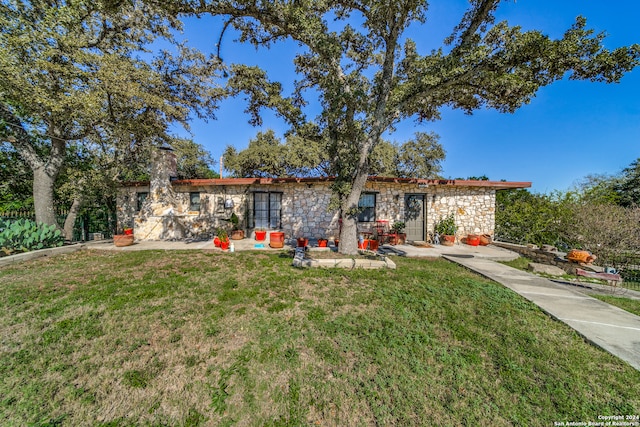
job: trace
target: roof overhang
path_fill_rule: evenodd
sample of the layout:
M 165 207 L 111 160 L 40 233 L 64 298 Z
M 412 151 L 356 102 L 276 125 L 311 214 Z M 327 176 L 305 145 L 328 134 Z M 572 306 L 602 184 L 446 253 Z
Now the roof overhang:
M 427 188 L 431 186 L 460 187 L 477 187 L 492 188 L 497 190 L 525 188 L 531 188 L 532 182 L 519 182 L 475 180 L 439 179 L 423 179 L 371 176 L 367 180 L 371 182 L 394 183 L 407 185 L 412 184 L 422 188 Z M 175 186 L 222 186 L 239 185 L 243 186 L 252 185 L 269 185 L 293 183 L 327 183 L 335 181 L 335 177 L 308 177 L 304 178 L 294 177 L 287 177 L 285 178 L 229 178 L 207 179 L 195 179 L 173 180 L 170 182 Z M 133 187 L 148 186 L 150 182 L 128 182 L 122 183 L 122 187 Z

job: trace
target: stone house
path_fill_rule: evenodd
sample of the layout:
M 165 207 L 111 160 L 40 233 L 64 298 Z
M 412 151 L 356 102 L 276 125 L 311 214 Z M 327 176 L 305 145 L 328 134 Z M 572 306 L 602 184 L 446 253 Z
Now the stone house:
M 175 155 L 169 150 L 159 150 L 154 156 L 150 182 L 124 183 L 117 199 L 119 227 L 132 226 L 137 240 L 161 240 L 206 237 L 211 236 L 217 227 L 230 227 L 229 219 L 234 212 L 240 220 L 240 226 L 250 238 L 254 229 L 283 230 L 287 239 L 300 237 L 333 239 L 339 236 L 339 212 L 330 208 L 331 196 L 331 178 L 236 178 L 175 180 Z M 493 234 L 495 219 L 495 197 L 497 189 L 530 188 L 531 182 L 511 182 L 452 180 L 433 180 L 400 178 L 370 177 L 360 200 L 359 231 L 369 231 L 377 220 L 402 221 L 406 223 L 407 241 L 429 240 L 436 222 L 453 213 L 458 229 L 458 238 L 470 234 Z

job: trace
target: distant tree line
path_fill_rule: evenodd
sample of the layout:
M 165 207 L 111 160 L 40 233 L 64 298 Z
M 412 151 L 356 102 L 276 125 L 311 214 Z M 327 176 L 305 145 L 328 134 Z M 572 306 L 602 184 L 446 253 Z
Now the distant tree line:
M 307 139 L 294 135 L 287 135 L 283 141 L 275 135 L 274 131 L 269 130 L 265 132 L 259 132 L 255 138 L 250 141 L 246 149 L 239 151 L 234 146 L 227 146 L 223 156 L 225 169 L 235 177 L 319 177 L 332 175 L 328 141 L 320 139 Z M 442 171 L 441 164 L 445 157 L 445 150 L 438 141 L 439 137 L 433 133 L 416 132 L 413 138 L 403 143 L 399 143 L 383 140 L 373 150 L 369 157 L 371 175 L 394 177 L 439 178 Z
M 496 200 L 496 236 L 500 239 L 517 243 L 547 244 L 555 246 L 562 250 L 574 248 L 588 250 L 597 255 L 600 264 L 613 265 L 620 263 L 621 258 L 633 257 L 637 259 L 640 254 L 640 157 L 616 175 L 589 175 L 573 189 L 565 192 L 556 191 L 548 194 L 535 194 L 523 189 L 499 191 Z

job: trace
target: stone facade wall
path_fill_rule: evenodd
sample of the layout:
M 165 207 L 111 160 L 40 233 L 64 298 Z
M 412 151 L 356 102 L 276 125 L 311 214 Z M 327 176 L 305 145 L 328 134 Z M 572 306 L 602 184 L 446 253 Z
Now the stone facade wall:
M 171 186 L 171 191 L 165 194 L 165 200 L 151 197 L 140 212 L 135 212 L 136 192 L 148 192 L 151 188 L 142 186 L 123 188 L 118 198 L 118 215 L 120 223 L 124 225 L 134 224 L 136 238 L 140 240 L 159 240 L 189 237 L 196 237 L 213 233 L 218 226 L 230 228 L 228 220 L 234 211 L 240 219 L 240 225 L 251 237 L 251 201 L 253 192 L 282 192 L 282 228 L 287 238 L 305 237 L 312 238 L 337 238 L 339 233 L 339 212 L 327 210 L 331 200 L 331 191 L 328 183 L 290 183 L 263 185 L 247 185 Z M 481 187 L 421 186 L 414 184 L 378 182 L 368 182 L 365 191 L 376 193 L 376 219 L 389 220 L 390 225 L 397 221 L 404 221 L 404 194 L 421 194 L 425 196 L 425 230 L 428 238 L 438 221 L 449 214 L 454 214 L 458 228 L 457 237 L 463 237 L 469 234 L 493 234 L 495 219 L 495 189 Z M 199 192 L 201 208 L 198 212 L 189 211 L 189 192 Z M 373 224 L 360 223 L 359 230 L 370 230 Z M 233 208 L 225 207 L 226 200 L 233 200 Z
M 450 214 L 454 215 L 457 227 L 456 237 L 463 237 L 469 234 L 488 234 L 493 236 L 495 225 L 495 189 L 480 187 L 437 187 L 432 194 L 432 200 L 427 210 L 428 217 L 427 222 L 427 230 L 433 231 L 436 223 Z

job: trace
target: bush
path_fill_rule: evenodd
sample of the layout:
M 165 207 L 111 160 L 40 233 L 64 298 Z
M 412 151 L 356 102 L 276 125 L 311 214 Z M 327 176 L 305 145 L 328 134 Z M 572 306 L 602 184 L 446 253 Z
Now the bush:
M 12 221 L 0 220 L 0 247 L 6 252 L 25 252 L 40 249 L 62 246 L 64 240 L 60 230 L 55 226 L 42 223 L 37 223 L 27 219 L 21 219 Z
M 563 233 L 567 241 L 571 243 L 573 247 L 587 250 L 597 255 L 597 263 L 601 265 L 614 266 L 633 264 L 632 259 L 637 258 L 640 251 L 640 230 L 638 226 L 640 222 L 640 208 L 627 208 L 610 204 L 602 204 L 585 203 L 573 205 L 571 221 L 563 226 Z
M 571 210 L 575 196 L 571 193 L 533 194 L 525 190 L 503 190 L 496 193 L 496 222 L 495 236 L 499 240 L 522 244 L 532 243 L 538 245 L 549 244 L 565 250 L 569 248 L 565 239 L 563 232 L 572 215 Z

